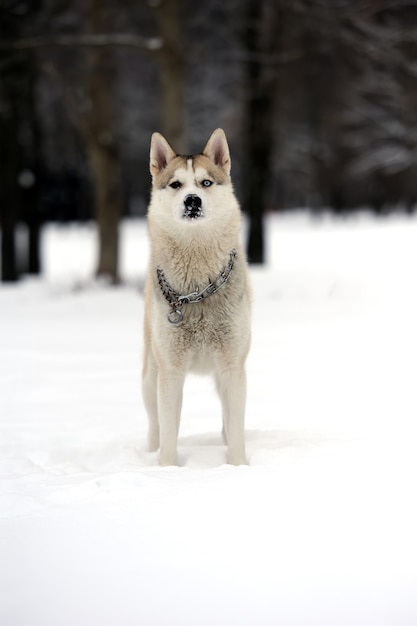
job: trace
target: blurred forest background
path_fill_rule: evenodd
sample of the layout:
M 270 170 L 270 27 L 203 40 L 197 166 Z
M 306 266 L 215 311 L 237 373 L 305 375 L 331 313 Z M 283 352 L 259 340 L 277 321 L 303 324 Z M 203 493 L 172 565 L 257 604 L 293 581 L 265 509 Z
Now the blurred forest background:
M 263 216 L 266 211 L 303 207 L 345 213 L 366 205 L 380 215 L 395 210 L 413 212 L 417 203 L 417 0 L 177 0 L 0 0 L 0 164 L 1 280 L 16 281 L 21 273 L 40 273 L 40 236 L 42 225 L 49 221 L 97 220 L 100 248 L 96 274 L 118 281 L 118 223 L 122 216 L 145 216 L 150 184 L 148 161 L 150 135 L 155 129 L 163 133 L 179 153 L 200 152 L 214 127 L 223 126 L 231 146 L 235 189 L 249 220 L 248 252 L 251 262 L 263 262 Z M 24 255 L 17 242 L 16 230 L 23 227 L 27 237 Z

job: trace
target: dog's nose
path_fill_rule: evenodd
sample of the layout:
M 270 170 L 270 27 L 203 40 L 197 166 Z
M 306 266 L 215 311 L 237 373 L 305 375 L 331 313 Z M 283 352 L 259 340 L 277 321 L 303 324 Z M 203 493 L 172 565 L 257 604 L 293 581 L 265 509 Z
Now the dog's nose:
M 193 194 L 188 194 L 184 199 L 184 204 L 187 210 L 197 210 L 201 208 L 202 204 L 201 198 L 197 195 Z

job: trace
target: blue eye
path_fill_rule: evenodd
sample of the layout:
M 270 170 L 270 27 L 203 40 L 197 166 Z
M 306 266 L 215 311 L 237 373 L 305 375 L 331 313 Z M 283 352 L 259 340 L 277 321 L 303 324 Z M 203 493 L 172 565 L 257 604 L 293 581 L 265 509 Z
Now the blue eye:
M 179 181 L 175 181 L 171 183 L 170 184 L 169 186 L 174 189 L 179 189 L 182 185 Z
M 206 179 L 202 181 L 202 186 L 206 187 L 210 187 L 213 184 L 211 180 Z

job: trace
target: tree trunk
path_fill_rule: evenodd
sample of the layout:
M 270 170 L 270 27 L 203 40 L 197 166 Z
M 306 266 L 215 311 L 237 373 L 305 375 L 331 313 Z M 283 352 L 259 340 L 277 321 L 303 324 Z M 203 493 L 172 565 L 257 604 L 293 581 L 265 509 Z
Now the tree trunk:
M 17 183 L 19 166 L 18 161 L 18 116 L 15 98 L 13 76 L 7 75 L 3 77 L 0 93 L 0 98 L 2 102 L 0 109 L 0 198 L 1 256 L 1 281 L 6 282 L 14 282 L 18 280 L 18 275 L 16 255 L 16 229 L 19 211 L 19 196 Z
M 162 48 L 155 53 L 159 68 L 159 73 L 162 114 L 162 132 L 177 152 L 184 154 L 187 150 L 185 126 L 184 69 L 184 40 L 181 25 L 181 10 L 184 0 L 163 0 L 155 5 L 155 12 L 159 36 L 162 40 Z
M 98 233 L 99 249 L 99 255 L 96 273 L 97 277 L 103 277 L 115 284 L 119 281 L 118 267 L 119 249 L 119 236 L 118 232 L 121 213 L 120 181 L 118 156 L 111 150 L 111 146 L 105 146 L 99 141 L 91 141 L 89 148 L 89 155 L 94 183 L 96 216 Z
M 27 115 L 32 137 L 32 150 L 30 168 L 34 179 L 28 183 L 22 191 L 26 205 L 25 210 L 25 216 L 28 228 L 28 273 L 31 275 L 39 275 L 41 272 L 41 256 L 40 252 L 41 230 L 41 211 L 39 194 L 40 180 L 42 165 L 41 151 L 42 137 L 39 125 L 39 121 L 36 109 L 36 86 L 38 75 L 38 70 L 32 58 L 28 58 L 27 65 L 28 97 L 27 99 L 28 111 Z
M 16 217 L 12 202 L 1 211 L 1 238 L 0 242 L 1 248 L 1 270 L 2 268 L 1 278 L 2 282 L 16 282 L 18 278 L 16 259 L 16 243 L 15 239 L 16 227 Z M 11 201 L 10 196 L 8 196 L 8 201 Z
M 264 229 L 263 218 L 266 206 L 273 142 L 274 117 L 278 72 L 276 66 L 272 65 L 271 58 L 279 49 L 281 19 L 279 7 L 272 4 L 272 14 L 265 19 L 264 8 L 267 3 L 261 0 L 247 0 L 244 37 L 247 56 L 246 68 L 248 92 L 247 115 L 247 140 L 245 172 L 244 207 L 249 217 L 249 232 L 247 250 L 249 263 L 264 263 L 265 257 Z
M 97 277 L 103 277 L 116 284 L 119 279 L 118 269 L 119 235 L 118 231 L 122 204 L 120 156 L 114 129 L 113 108 L 113 78 L 105 52 L 97 48 L 91 48 L 88 53 L 89 70 L 87 90 L 90 102 L 90 109 L 84 127 L 87 151 L 90 164 L 95 198 L 95 211 L 98 231 L 99 247 L 99 255 L 96 273 Z M 103 33 L 106 28 L 106 9 L 101 0 L 90 0 L 89 11 L 89 27 L 91 33 Z

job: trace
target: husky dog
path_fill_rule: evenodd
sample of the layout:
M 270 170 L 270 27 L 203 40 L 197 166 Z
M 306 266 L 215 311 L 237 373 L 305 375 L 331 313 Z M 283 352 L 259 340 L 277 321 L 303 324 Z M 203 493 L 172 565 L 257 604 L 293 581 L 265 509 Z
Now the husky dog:
M 250 344 L 250 291 L 246 259 L 240 240 L 241 212 L 233 191 L 230 175 L 231 163 L 225 132 L 218 128 L 212 134 L 201 154 L 190 156 L 177 155 L 162 135 L 154 133 L 151 140 L 150 167 L 152 178 L 152 194 L 148 212 L 148 227 L 150 239 L 150 263 L 145 290 L 143 396 L 149 419 L 149 451 L 159 450 L 160 465 L 177 465 L 177 444 L 185 376 L 189 371 L 213 374 L 222 405 L 223 438 L 228 447 L 228 462 L 235 465 L 245 464 L 244 418 L 246 394 L 245 362 Z

